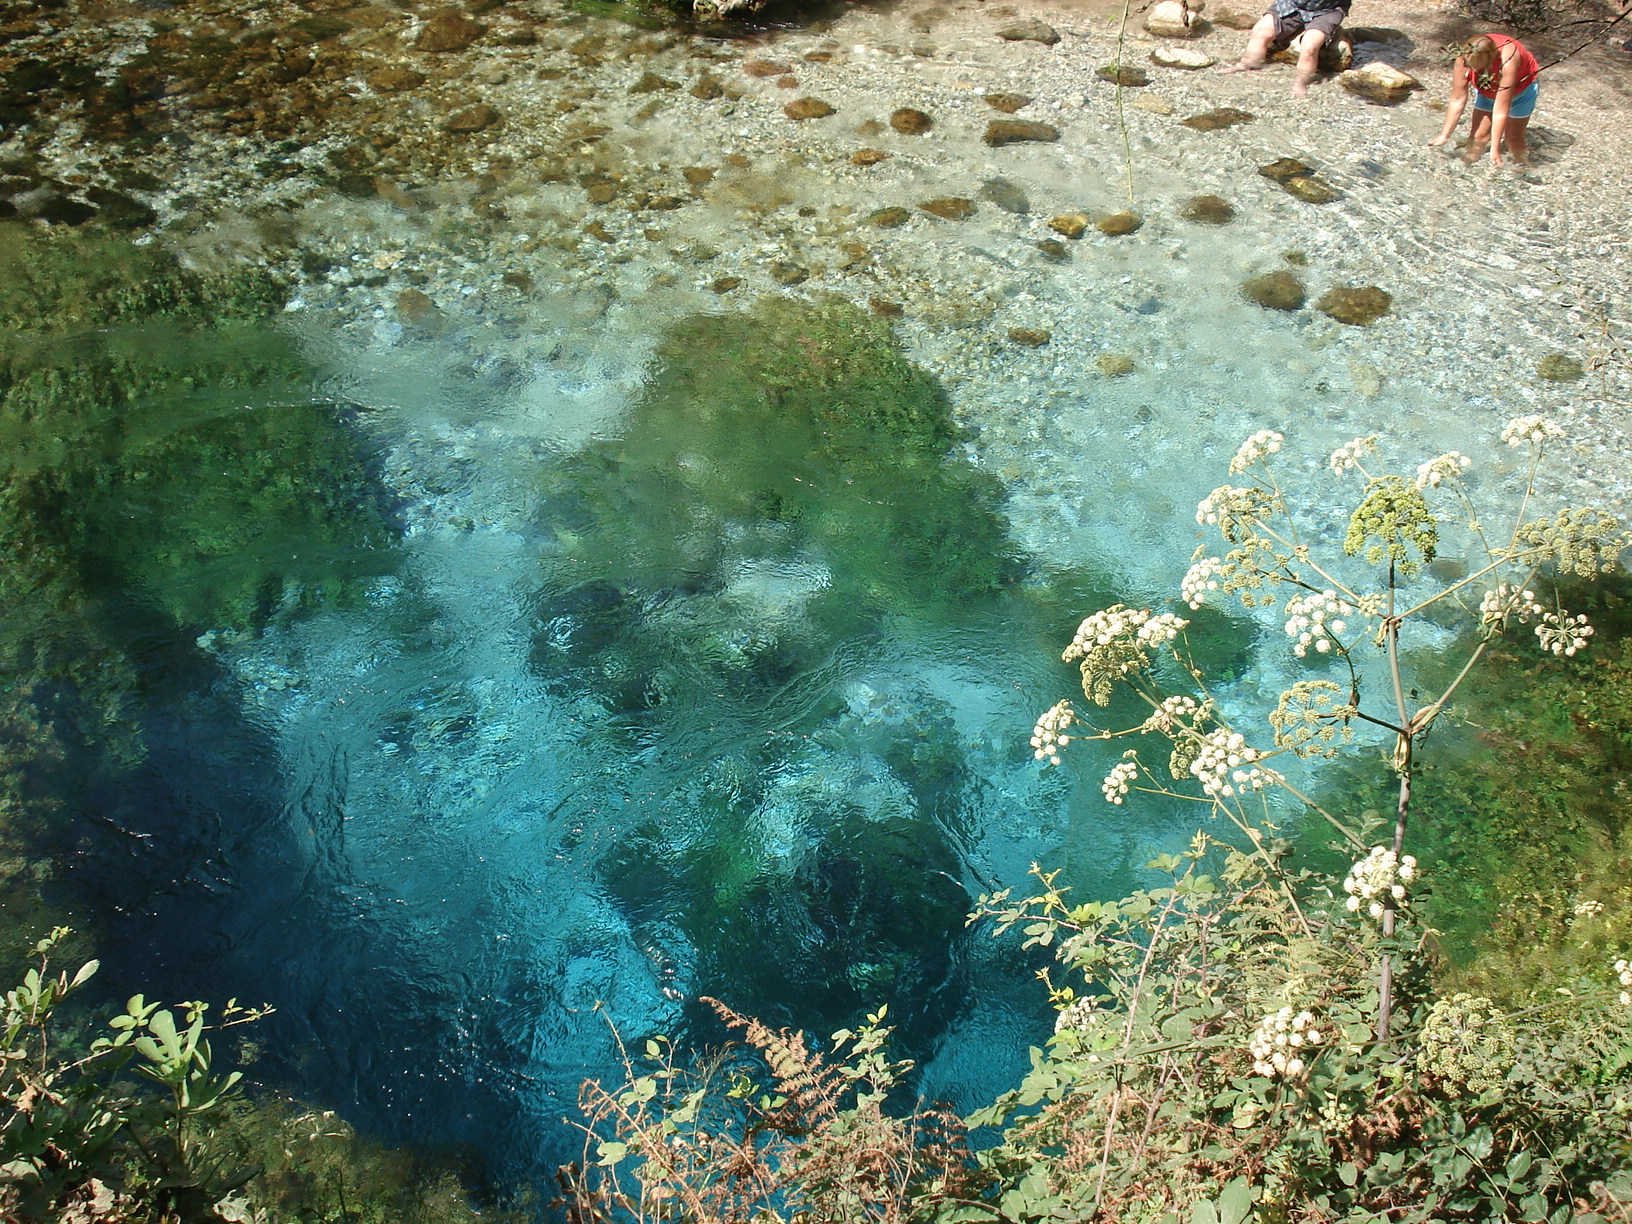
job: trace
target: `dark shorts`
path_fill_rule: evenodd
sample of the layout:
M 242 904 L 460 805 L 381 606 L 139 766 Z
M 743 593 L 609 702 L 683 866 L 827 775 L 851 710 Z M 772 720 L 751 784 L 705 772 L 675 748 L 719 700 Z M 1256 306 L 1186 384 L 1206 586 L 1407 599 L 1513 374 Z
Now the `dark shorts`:
M 1308 16 L 1296 9 L 1287 14 L 1272 10 L 1271 14 L 1275 22 L 1275 33 L 1270 46 L 1271 51 L 1284 49 L 1299 35 L 1307 30 L 1316 30 L 1322 33 L 1327 43 L 1332 41 L 1345 15 L 1342 9 L 1333 9 Z

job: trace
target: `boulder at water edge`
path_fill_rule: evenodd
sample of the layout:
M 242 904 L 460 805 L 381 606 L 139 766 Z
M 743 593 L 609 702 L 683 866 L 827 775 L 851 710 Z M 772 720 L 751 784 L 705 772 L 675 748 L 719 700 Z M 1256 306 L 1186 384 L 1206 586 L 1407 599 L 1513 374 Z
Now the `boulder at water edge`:
M 1034 41 L 1050 46 L 1057 44 L 1060 40 L 1060 35 L 1054 28 L 1041 20 L 1032 19 L 1014 23 L 997 31 L 998 37 L 1008 41 Z
M 1373 61 L 1360 68 L 1343 72 L 1339 78 L 1341 84 L 1350 91 L 1374 103 L 1389 105 L 1404 101 L 1412 91 L 1423 88 L 1420 82 L 1408 74 L 1381 61 Z
M 1185 0 L 1159 0 L 1151 8 L 1145 19 L 1145 29 L 1154 36 L 1172 38 L 1194 38 L 1205 31 L 1206 25 L 1199 17 L 1199 4 L 1189 3 Z

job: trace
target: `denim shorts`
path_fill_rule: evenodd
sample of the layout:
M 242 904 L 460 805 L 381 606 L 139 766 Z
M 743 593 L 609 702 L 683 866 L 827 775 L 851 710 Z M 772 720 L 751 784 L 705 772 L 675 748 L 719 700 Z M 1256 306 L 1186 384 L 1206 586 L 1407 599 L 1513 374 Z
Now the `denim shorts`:
M 1534 81 L 1527 87 L 1513 96 L 1509 111 L 1509 118 L 1526 119 L 1532 115 L 1537 101 L 1539 81 Z M 1475 111 L 1493 112 L 1495 100 L 1475 91 L 1473 102 Z

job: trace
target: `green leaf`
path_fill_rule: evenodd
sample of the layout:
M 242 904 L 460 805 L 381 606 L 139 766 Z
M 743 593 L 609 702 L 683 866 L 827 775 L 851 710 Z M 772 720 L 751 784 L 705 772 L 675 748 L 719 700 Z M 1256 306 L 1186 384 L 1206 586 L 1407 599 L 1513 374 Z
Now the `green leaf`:
M 598 1164 L 609 1167 L 624 1159 L 628 1152 L 628 1146 L 624 1142 L 612 1140 L 604 1140 L 597 1145 Z
M 1254 1189 L 1246 1177 L 1237 1177 L 1227 1184 L 1217 1200 L 1217 1213 L 1221 1224 L 1242 1224 L 1251 1213 L 1255 1195 Z

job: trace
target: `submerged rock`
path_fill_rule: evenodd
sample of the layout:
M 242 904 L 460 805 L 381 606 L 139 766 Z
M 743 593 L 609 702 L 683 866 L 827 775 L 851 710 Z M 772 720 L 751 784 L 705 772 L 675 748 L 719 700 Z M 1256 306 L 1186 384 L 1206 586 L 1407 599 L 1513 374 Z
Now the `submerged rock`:
M 1007 179 L 999 177 L 987 180 L 980 189 L 979 198 L 993 204 L 1004 211 L 1016 215 L 1027 215 L 1030 210 L 1029 198 L 1022 188 Z
M 1211 131 L 1222 130 L 1240 124 L 1252 121 L 1255 117 L 1252 113 L 1233 107 L 1221 107 L 1191 116 L 1181 121 L 1183 125 L 1197 131 Z
M 457 112 L 443 124 L 443 130 L 453 134 L 463 134 L 481 131 L 499 122 L 500 116 L 493 107 L 483 104 L 478 104 Z
M 1283 185 L 1293 178 L 1313 176 L 1314 168 L 1294 158 L 1283 157 L 1257 168 L 1259 174 Z
M 1096 359 L 1096 366 L 1105 377 L 1112 378 L 1122 377 L 1132 373 L 1137 369 L 1136 362 L 1130 357 L 1124 354 L 1110 353 L 1103 353 Z
M 415 50 L 434 53 L 445 53 L 463 51 L 488 31 L 486 26 L 469 18 L 460 10 L 451 8 L 438 11 L 430 16 L 422 27 L 413 44 Z
M 1307 299 L 1304 285 L 1295 274 L 1282 269 L 1255 276 L 1242 283 L 1241 290 L 1243 298 L 1265 308 L 1289 312 L 1301 309 Z
M 1552 381 L 1576 381 L 1585 376 L 1585 366 L 1580 359 L 1571 355 L 1559 352 L 1544 355 L 1537 364 L 1537 372 L 1540 377 Z
M 973 200 L 959 197 L 942 197 L 920 203 L 919 208 L 930 214 L 949 221 L 957 221 L 966 219 L 976 211 L 976 205 Z
M 878 209 L 869 214 L 866 219 L 867 223 L 880 228 L 897 228 L 906 224 L 910 219 L 911 214 L 907 209 L 897 206 L 891 206 Z
M 1054 142 L 1060 139 L 1059 130 L 1047 124 L 1031 121 L 1009 120 L 994 120 L 989 122 L 983 138 L 988 146 L 997 147 L 1026 142 Z
M 867 148 L 858 151 L 849 158 L 851 164 L 866 167 L 878 164 L 889 159 L 893 155 L 880 149 Z
M 1233 220 L 1236 214 L 1234 207 L 1227 201 L 1217 195 L 1199 195 L 1189 199 L 1180 207 L 1179 214 L 1182 219 L 1204 224 L 1218 226 L 1226 224 Z
M 366 73 L 364 80 L 369 86 L 379 92 L 390 93 L 414 90 L 425 84 L 428 78 L 424 73 L 402 65 L 389 65 Z
M 1283 190 L 1305 202 L 1314 204 L 1329 203 L 1341 198 L 1341 192 L 1324 180 L 1314 176 L 1296 176 L 1281 183 Z
M 1315 308 L 1341 323 L 1358 326 L 1369 325 L 1391 311 L 1392 296 L 1376 286 L 1340 287 L 1329 290 L 1315 304 Z
M 1070 258 L 1069 250 L 1065 244 L 1055 239 L 1044 239 L 1037 242 L 1035 246 L 1045 259 L 1051 263 L 1060 264 L 1068 262 Z
M 896 132 L 906 135 L 920 135 L 929 131 L 933 126 L 933 121 L 930 115 L 920 110 L 905 107 L 894 110 L 889 117 L 889 124 Z
M 1141 215 L 1131 210 L 1126 210 L 1101 217 L 1094 223 L 1100 232 L 1108 236 L 1122 236 L 1136 232 L 1144 223 Z
M 806 96 L 789 103 L 783 109 L 788 118 L 797 121 L 823 118 L 835 114 L 835 108 L 824 100 Z
M 1060 41 L 1060 35 L 1054 27 L 1040 20 L 1028 19 L 1011 24 L 996 31 L 998 37 L 1008 41 L 1034 41 L 1051 47 Z
M 1080 239 L 1086 231 L 1091 220 L 1083 213 L 1067 213 L 1057 215 L 1049 219 L 1048 224 L 1051 229 L 1069 239 Z
M 1112 63 L 1101 66 L 1094 74 L 1100 79 L 1124 87 L 1135 88 L 1149 86 L 1150 78 L 1144 69 L 1133 65 Z
M 984 94 L 987 105 L 1002 113 L 1012 114 L 1030 104 L 1032 100 L 1030 96 L 1017 93 L 1000 92 Z
M 1049 343 L 1052 334 L 1047 330 L 1021 327 L 1015 327 L 1008 330 L 1007 336 L 1010 341 L 1026 347 L 1040 347 Z

